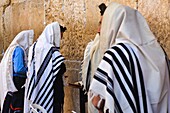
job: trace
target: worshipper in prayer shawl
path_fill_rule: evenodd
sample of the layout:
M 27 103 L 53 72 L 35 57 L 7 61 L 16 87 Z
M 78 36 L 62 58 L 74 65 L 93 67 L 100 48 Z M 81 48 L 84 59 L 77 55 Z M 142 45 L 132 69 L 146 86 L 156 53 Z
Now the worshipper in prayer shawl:
M 98 28 L 98 32 L 95 37 L 93 41 L 89 42 L 86 47 L 84 54 L 84 57 L 81 69 L 82 69 L 82 81 L 85 92 L 88 93 L 89 87 L 95 71 L 96 71 L 97 67 L 99 64 L 102 58 L 103 57 L 98 57 L 101 56 L 99 50 L 99 41 L 100 31 L 103 15 L 106 8 L 107 8 L 105 4 L 103 3 L 102 2 L 99 6 L 101 16 L 100 19 Z M 88 113 L 98 113 L 98 111 L 92 104 L 89 98 L 88 99 Z
M 1 107 L 2 113 L 13 113 L 15 112 L 19 113 L 23 113 L 24 99 L 24 89 L 23 85 L 25 84 L 27 68 L 27 60 L 28 50 L 32 43 L 34 34 L 33 30 L 26 30 L 21 32 L 16 36 L 7 49 L 1 61 L 0 66 L 0 81 L 1 85 L 0 90 L 0 97 Z
M 63 33 L 66 29 L 65 27 L 60 26 L 58 22 L 54 22 L 48 25 L 47 25 L 42 33 L 39 37 L 37 41 L 30 47 L 28 59 L 28 75 L 26 83 L 25 99 L 24 108 L 24 113 L 28 113 L 31 109 L 30 105 L 34 104 L 38 105 L 45 109 L 48 113 L 61 113 L 63 109 L 62 109 L 64 102 L 64 97 L 63 80 L 62 78 L 64 73 L 66 69 L 64 62 L 64 58 L 59 51 L 60 47 L 60 40 Z
M 165 59 L 165 54 L 156 39 L 152 32 L 151 32 L 147 23 L 143 16 L 136 10 L 132 9 L 132 8 L 115 3 L 111 3 L 107 8 L 104 14 L 101 29 L 99 40 L 100 48 L 100 54 L 104 53 L 104 56 L 98 67 L 90 86 L 91 99 L 94 106 L 99 109 L 100 112 L 109 113 L 167 113 L 170 108 L 168 100 L 169 96 L 169 76 L 167 63 Z

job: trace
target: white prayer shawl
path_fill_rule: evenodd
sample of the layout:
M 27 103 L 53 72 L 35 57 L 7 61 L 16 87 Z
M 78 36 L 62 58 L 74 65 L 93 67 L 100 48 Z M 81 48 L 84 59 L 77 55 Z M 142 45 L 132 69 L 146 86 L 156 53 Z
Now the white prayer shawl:
M 90 83 L 96 70 L 99 63 L 98 53 L 97 49 L 99 44 L 99 34 L 97 33 L 93 41 L 89 42 L 86 47 L 84 54 L 84 56 L 82 64 L 82 81 L 84 86 L 84 90 L 87 91 L 90 85 Z
M 38 39 L 37 42 L 32 45 L 29 52 L 28 63 L 28 78 L 26 84 L 25 98 L 24 107 L 24 113 L 29 113 L 31 104 L 37 104 L 44 108 L 47 112 L 48 113 L 53 113 L 53 108 L 54 90 L 53 85 L 60 68 L 61 63 L 64 61 L 64 57 L 60 54 L 58 47 L 59 49 L 60 39 L 61 37 L 60 32 L 60 28 L 58 23 L 56 22 L 50 23 L 52 24 L 47 25 L 43 32 Z M 34 67 L 35 69 L 35 74 L 34 71 Z M 33 56 L 33 52 L 34 50 L 34 54 Z M 34 59 L 33 57 L 34 55 Z
M 120 112 L 120 108 L 124 113 L 131 113 L 136 111 L 140 111 L 142 113 L 166 113 L 168 109 L 168 101 L 169 79 L 169 75 L 167 65 L 165 58 L 165 54 L 152 33 L 149 28 L 146 21 L 142 15 L 138 11 L 122 5 L 115 3 L 111 3 L 107 8 L 104 14 L 101 28 L 100 43 L 101 50 L 100 48 L 101 53 L 103 53 L 110 47 L 114 48 L 107 50 L 111 53 L 115 55 L 118 61 L 112 58 L 112 56 L 106 52 L 103 59 L 98 67 L 97 71 L 93 80 L 90 87 L 90 91 L 96 95 L 100 95 L 101 97 L 105 99 L 105 105 L 104 110 L 109 109 L 109 113 Z M 122 54 L 118 54 L 120 49 L 130 64 L 133 60 L 136 77 L 135 82 L 136 80 L 137 88 L 136 88 L 131 76 L 132 74 L 127 71 L 128 66 L 124 65 L 127 64 L 122 56 Z M 137 99 L 132 93 L 131 89 L 135 89 L 138 93 L 139 98 Z M 127 50 L 121 46 L 117 44 L 122 43 L 127 47 L 130 52 L 128 55 Z M 143 78 L 144 83 L 142 84 L 140 80 L 141 74 Z M 132 88 L 126 84 L 131 83 Z M 108 42 L 102 45 L 102 41 Z M 126 75 L 128 79 L 122 78 Z M 114 50 L 117 46 L 118 50 Z M 125 88 L 127 92 L 123 92 Z M 101 80 L 105 81 L 102 84 Z M 120 82 L 124 83 L 122 86 Z M 140 87 L 143 86 L 145 90 Z M 144 103 L 144 96 L 146 101 Z M 128 56 L 132 54 L 132 57 Z M 117 63 L 119 61 L 120 65 Z M 132 58 L 132 61 L 129 59 Z M 122 69 L 119 68 L 122 66 Z M 141 70 L 138 68 L 141 67 Z M 121 79 L 120 81 L 117 79 Z M 135 101 L 138 100 L 139 102 Z M 142 104 L 145 103 L 146 105 Z M 126 81 L 129 80 L 129 82 Z
M 85 89 L 86 93 L 88 93 L 89 87 L 91 83 L 93 77 L 98 65 L 99 65 L 100 62 L 102 58 L 98 57 L 100 56 L 99 53 L 99 33 L 97 33 L 93 41 L 89 42 L 87 46 L 86 47 L 84 54 L 84 57 L 82 65 L 82 82 L 84 86 L 84 91 Z M 98 113 L 98 111 L 92 104 L 90 100 L 89 95 L 88 96 L 88 112 L 91 113 Z
M 26 30 L 21 32 L 14 38 L 14 39 L 9 46 L 5 52 L 5 53 L 1 61 L 0 66 L 0 81 L 1 85 L 0 90 L 0 96 L 1 108 L 3 107 L 3 103 L 6 95 L 8 91 L 14 92 L 17 91 L 17 90 L 13 82 L 13 77 L 12 79 L 13 72 L 13 68 L 12 59 L 13 51 L 15 50 L 16 46 L 20 46 L 23 49 L 25 56 L 24 55 L 26 65 L 27 63 L 27 55 L 25 55 L 29 53 L 26 53 L 33 41 L 34 34 L 33 30 Z

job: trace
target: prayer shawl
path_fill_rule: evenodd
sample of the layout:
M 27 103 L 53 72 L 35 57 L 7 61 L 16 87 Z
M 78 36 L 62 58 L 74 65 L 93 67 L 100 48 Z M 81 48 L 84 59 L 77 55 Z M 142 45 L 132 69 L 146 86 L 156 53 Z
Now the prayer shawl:
M 84 54 L 84 58 L 83 60 L 81 70 L 82 68 L 82 78 L 83 88 L 86 93 L 88 93 L 89 88 L 93 77 L 98 65 L 99 65 L 99 63 L 102 58 L 98 57 L 100 56 L 99 53 L 99 34 L 97 33 L 94 40 L 88 43 L 88 45 L 86 47 Z M 92 105 L 91 101 L 89 101 L 90 99 L 88 94 L 88 112 L 91 113 L 98 113 L 98 110 Z
M 169 76 L 167 64 L 165 59 L 165 55 L 162 49 L 158 43 L 156 39 L 150 30 L 148 25 L 144 18 L 138 11 L 126 6 L 121 5 L 116 3 L 111 3 L 107 8 L 104 14 L 101 29 L 100 42 L 103 40 L 108 43 L 103 44 L 101 42 L 99 47 L 103 47 L 100 49 L 101 53 L 105 53 L 103 58 L 101 62 L 98 67 L 93 80 L 90 87 L 90 92 L 94 95 L 98 95 L 105 100 L 104 113 L 108 109 L 110 113 L 120 112 L 121 113 L 167 113 L 168 108 L 169 84 Z M 108 47 L 112 47 L 111 49 L 107 50 Z
M 24 55 L 26 65 L 27 63 L 27 57 L 26 53 L 33 41 L 33 38 L 34 34 L 33 30 L 26 30 L 21 32 L 14 38 L 14 39 L 9 46 L 5 52 L 5 53 L 1 61 L 0 66 L 0 81 L 1 85 L 0 90 L 0 96 L 1 108 L 2 108 L 4 100 L 5 97 L 8 91 L 14 92 L 17 91 L 17 90 L 13 82 L 13 68 L 12 59 L 13 51 L 15 50 L 16 46 L 20 46 L 24 51 L 25 57 Z
M 59 50 L 60 38 L 61 38 L 60 31 L 59 23 L 55 22 L 46 26 L 43 32 L 38 39 L 37 42 L 32 45 L 29 52 L 28 61 L 28 78 L 26 84 L 25 98 L 24 107 L 24 113 L 29 113 L 31 104 L 37 104 L 44 108 L 47 112 L 48 113 L 53 113 L 54 95 L 54 90 L 53 85 L 60 68 L 61 63 L 64 61 L 64 57 L 60 54 Z
M 99 34 L 96 34 L 95 39 L 93 41 L 89 42 L 87 46 L 86 47 L 84 54 L 84 58 L 83 60 L 81 70 L 82 68 L 82 80 L 84 88 L 85 91 L 88 92 L 91 81 L 96 70 L 99 63 L 98 53 L 97 49 L 99 44 Z

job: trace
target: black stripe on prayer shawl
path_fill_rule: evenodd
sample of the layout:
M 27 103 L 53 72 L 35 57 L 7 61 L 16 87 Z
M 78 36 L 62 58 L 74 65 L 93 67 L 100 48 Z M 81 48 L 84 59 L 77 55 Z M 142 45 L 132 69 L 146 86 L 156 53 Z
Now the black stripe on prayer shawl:
M 134 54 L 136 58 L 137 63 L 138 67 L 140 80 L 141 86 L 142 95 L 143 99 L 144 113 L 148 113 L 147 102 L 146 95 L 144 82 L 142 70 L 138 59 L 136 55 L 135 54 L 134 52 Z
M 113 98 L 115 103 L 115 108 L 118 112 L 119 110 L 119 113 L 123 113 L 123 112 L 116 97 L 112 91 L 107 87 L 107 89 L 106 87 L 107 91 L 111 94 L 109 95 L 112 95 Z M 108 80 L 112 83 L 114 82 L 109 78 L 111 77 L 108 77 L 108 74 L 104 71 L 99 68 L 97 68 L 97 71 L 101 73 L 102 76 L 105 76 L 110 79 L 111 80 Z M 107 82 L 104 80 L 100 78 L 102 77 L 98 77 L 95 73 L 94 78 L 95 79 L 99 81 L 99 82 L 105 84 L 103 85 L 107 86 Z M 113 86 L 114 85 L 112 85 L 112 86 Z
M 86 77 L 87 75 L 86 80 L 86 86 L 84 86 L 87 92 L 89 91 L 90 84 L 91 80 L 90 76 L 91 66 L 91 61 L 90 59 L 88 65 L 89 63 L 87 73 Z
M 124 78 L 124 79 L 129 87 L 129 88 L 131 91 L 134 97 L 135 94 L 133 86 L 130 81 L 127 75 L 126 74 L 126 73 L 123 68 L 120 62 L 113 52 L 109 51 L 105 52 L 109 54 L 113 57 L 113 58 L 120 70 Z M 112 46 L 112 50 L 113 48 L 119 55 L 123 61 L 124 61 L 126 62 L 122 62 L 127 66 L 127 68 L 130 74 L 130 71 L 129 62 L 126 57 L 123 53 L 121 49 L 115 46 L 114 45 L 114 49 Z
M 44 60 L 38 71 L 37 75 L 37 79 L 32 88 L 31 87 L 31 92 L 30 92 L 28 100 L 29 99 L 30 99 L 34 89 L 38 83 L 42 75 L 42 73 L 43 73 L 51 58 L 53 53 L 56 51 L 58 51 L 58 49 L 54 47 L 52 47 L 48 52 L 44 59 Z M 29 86 L 31 86 L 34 76 L 32 76 Z M 28 94 L 30 87 L 29 88 L 27 92 L 27 94 Z
M 134 113 L 136 113 L 137 112 L 134 104 L 131 98 L 130 97 L 130 96 L 127 91 L 119 76 L 119 75 L 113 64 L 111 60 L 104 56 L 103 60 L 104 60 L 110 64 L 112 68 L 116 78 L 120 86 L 122 91 L 126 98 Z M 116 56 L 114 54 L 111 55 L 113 58 L 114 61 L 116 59 L 117 60 Z M 119 61 L 115 61 L 117 65 L 119 62 Z M 121 72 L 125 70 L 120 70 Z M 128 75 L 123 75 L 126 76 Z M 108 51 L 107 52 L 108 54 Z M 128 83 L 127 84 L 128 86 Z
M 32 86 L 31 91 L 29 97 L 29 101 L 30 99 L 34 89 L 38 83 L 42 74 L 44 71 L 50 60 L 52 56 L 52 48 L 51 48 L 44 59 L 44 60 L 38 71 L 37 75 L 37 79 L 33 84 L 33 88 Z M 33 75 L 31 79 L 34 78 L 35 74 L 34 77 Z M 31 81 L 30 84 L 32 83 Z
M 53 106 L 52 104 L 47 111 L 47 113 L 50 113 L 50 111 Z
M 43 97 L 44 93 L 42 93 L 43 91 L 42 90 L 44 89 L 45 86 L 45 90 L 44 91 L 47 91 L 48 88 L 52 81 L 52 78 L 48 84 L 43 84 L 43 85 L 37 94 L 36 98 L 35 98 L 35 100 L 33 101 L 33 103 L 39 103 L 40 100 Z M 53 71 L 51 70 L 48 76 L 47 76 L 47 79 L 45 80 L 45 83 L 47 83 L 48 80 L 49 80 L 49 78 Z M 40 93 L 41 93 L 41 94 Z M 39 98 L 39 99 L 38 99 Z M 37 99 L 38 99 L 38 100 Z
M 53 90 L 53 87 L 51 87 L 44 99 L 40 104 L 42 106 L 43 106 L 46 100 L 49 96 Z M 51 95 L 52 97 L 54 96 L 52 95 Z M 48 102 L 47 106 L 49 104 Z
M 45 106 L 45 108 L 47 108 L 49 104 L 53 98 L 53 97 L 52 95 Z M 53 106 L 52 104 L 51 106 Z
M 38 83 L 43 73 L 49 62 L 51 58 L 53 53 L 56 51 L 57 51 L 59 50 L 55 47 L 52 47 L 46 56 L 41 66 L 40 67 L 40 68 L 37 74 L 37 79 L 35 84 L 35 88 Z
M 58 61 L 54 64 L 53 65 L 54 69 L 56 65 L 61 62 L 65 60 L 63 59 L 62 59 Z M 57 70 L 59 70 L 57 69 L 61 67 L 57 67 L 54 71 L 55 72 Z
M 35 42 L 33 46 L 32 56 L 31 63 L 32 61 L 34 66 L 35 64 L 34 63 L 36 62 L 33 62 L 35 51 L 35 47 L 37 42 Z M 35 69 L 34 68 L 36 67 L 33 67 L 33 73 L 32 77 L 30 81 L 31 84 L 35 75 Z M 28 93 L 31 85 L 29 83 L 28 89 L 26 95 L 27 98 L 28 94 Z
M 106 72 L 99 68 L 97 68 L 97 71 L 101 74 L 106 78 L 107 78 L 107 80 L 109 81 L 109 85 L 110 83 L 112 87 L 113 85 L 113 81 L 108 75 Z M 105 80 L 105 82 L 106 82 L 106 81 Z
M 143 99 L 144 113 L 148 113 L 148 111 L 147 108 L 148 110 L 147 105 L 146 95 L 144 83 L 143 75 L 139 62 L 137 58 L 136 58 L 138 66 L 139 73 L 140 75 L 139 74 L 141 85 L 142 95 Z
M 140 107 L 141 103 L 143 104 L 144 113 L 148 113 L 146 95 L 144 82 L 142 70 L 138 59 L 132 48 L 126 47 L 129 45 L 125 45 L 121 43 L 117 45 L 119 45 L 123 47 L 115 46 L 111 48 L 114 49 L 114 50 L 117 54 L 115 54 L 114 55 L 114 52 L 108 50 L 106 53 L 112 56 L 112 58 L 117 65 L 117 66 L 120 70 L 121 74 L 119 75 L 115 67 L 114 66 L 112 61 L 105 56 L 104 55 L 103 60 L 110 64 L 112 68 L 119 85 L 120 85 L 122 91 L 126 98 L 134 113 L 138 113 L 142 112 L 140 111 L 142 107 Z M 94 76 L 95 79 L 106 86 L 107 91 L 113 98 L 115 102 L 115 110 L 119 111 L 117 112 L 122 112 L 121 108 L 121 104 L 120 106 L 119 103 L 116 98 L 113 91 L 107 86 L 107 80 L 106 82 L 107 76 L 108 76 L 106 72 L 105 73 L 101 72 L 104 70 L 98 68 L 97 71 Z M 122 74 L 134 97 L 130 97 L 125 87 L 126 84 L 123 84 L 120 78 L 120 75 Z M 129 72 L 132 78 L 132 85 L 131 82 L 129 80 L 128 76 L 122 67 L 124 65 L 125 65 Z M 140 102 L 139 98 L 138 89 L 138 84 L 140 85 L 142 93 L 142 101 L 144 102 Z M 124 51 L 123 53 L 123 49 L 126 50 L 127 54 L 130 56 L 128 57 L 126 57 Z M 119 57 L 120 55 L 121 60 L 116 57 L 115 55 L 117 55 L 118 53 Z M 135 98 L 135 102 L 132 101 L 131 98 Z M 141 83 L 137 83 L 137 79 L 139 79 L 140 82 Z M 140 74 L 136 76 L 136 72 Z M 129 58 L 129 61 L 126 59 Z M 123 60 L 123 64 L 121 64 L 122 62 Z M 136 68 L 137 66 L 137 70 Z M 139 78 L 137 77 L 139 76 Z M 136 108 L 135 106 L 136 104 Z
M 28 97 L 31 85 L 33 82 L 33 86 L 34 86 L 33 79 L 35 77 L 35 73 L 33 71 L 32 77 L 31 77 L 29 85 L 28 84 L 27 95 L 26 93 L 27 97 Z M 30 100 L 30 95 L 29 98 Z
M 54 62 L 59 58 L 63 56 L 61 55 L 57 56 L 55 59 L 51 60 Z
M 134 86 L 134 90 L 135 94 L 134 95 L 135 99 L 138 112 L 139 113 L 141 112 L 140 109 L 139 97 L 137 85 L 136 76 L 137 76 L 135 72 L 135 66 L 133 65 L 135 65 L 133 60 L 131 54 L 134 54 L 129 51 L 129 50 L 124 44 L 120 43 L 119 45 L 121 45 L 127 52 L 129 56 L 130 62 L 131 67 L 130 65 L 131 69 L 131 73 Z
M 138 59 L 132 48 L 130 49 L 132 50 L 137 62 L 137 65 L 139 73 L 140 82 L 141 86 L 142 95 L 143 103 L 142 101 L 144 108 L 144 113 L 148 113 L 147 102 L 145 88 L 143 76 L 143 73 Z M 129 53 L 130 55 L 130 53 L 128 49 L 125 45 L 121 43 L 120 45 L 122 45 Z M 131 56 L 131 58 L 132 58 L 132 57 Z M 136 87 L 137 87 L 137 86 L 136 85 Z M 136 90 L 137 90 L 137 89 L 136 88 Z
M 44 96 L 44 93 L 41 93 L 41 96 L 39 95 L 42 89 L 44 89 L 44 91 L 47 91 L 47 90 L 52 82 L 57 75 L 53 76 L 53 78 L 49 81 L 48 84 L 46 85 L 46 88 L 44 89 L 45 86 L 44 86 L 45 84 L 43 84 L 43 87 L 41 87 L 40 91 L 38 92 L 36 99 L 34 100 L 34 103 L 39 103 L 41 99 Z M 60 66 L 57 67 L 54 71 L 52 70 L 49 75 L 48 78 L 46 79 L 45 83 L 47 83 L 47 80 L 48 80 L 51 74 L 51 72 L 54 72 L 57 71 L 60 68 Z M 62 61 L 64 60 L 64 58 L 60 60 L 56 64 L 60 63 Z M 36 101 L 38 96 L 39 97 L 39 100 L 38 101 Z M 43 105 L 43 103 L 46 101 L 44 100 L 44 102 L 41 103 L 41 105 Z M 62 57 L 61 54 L 60 57 Z M 48 97 L 46 96 L 45 98 Z M 58 56 L 57 58 L 59 58 Z M 46 106 L 47 106 L 49 103 Z M 49 101 L 50 102 L 50 100 Z M 53 60 L 54 61 L 54 60 Z M 49 92 L 50 93 L 50 92 Z M 48 94 L 49 95 L 49 94 Z M 39 97 L 40 96 L 40 97 Z M 51 97 L 52 98 L 52 97 Z M 45 107 L 46 108 L 46 107 Z

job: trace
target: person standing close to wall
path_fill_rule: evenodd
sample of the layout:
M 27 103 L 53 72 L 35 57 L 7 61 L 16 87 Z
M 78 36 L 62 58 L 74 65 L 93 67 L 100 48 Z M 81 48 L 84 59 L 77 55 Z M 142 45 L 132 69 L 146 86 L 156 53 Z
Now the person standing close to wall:
M 12 113 L 16 112 L 19 113 L 23 113 L 24 99 L 24 92 L 25 88 L 22 86 L 25 84 L 27 69 L 27 62 L 28 50 L 31 45 L 32 45 L 34 34 L 33 30 L 26 30 L 21 32 L 16 36 L 7 49 L 1 61 L 0 66 L 0 84 L 1 82 L 0 91 L 0 99 L 2 111 L 2 113 Z
M 30 107 L 34 104 L 38 105 L 45 109 L 47 113 L 59 113 L 63 112 L 64 97 L 63 80 L 62 78 L 64 73 L 65 73 L 66 69 L 64 62 L 64 58 L 61 54 L 59 50 L 60 48 L 60 42 L 63 32 L 67 29 L 64 27 L 60 26 L 58 22 L 54 22 L 46 26 L 44 30 L 37 40 L 30 48 L 28 59 L 28 76 L 26 84 L 25 98 L 24 109 L 24 113 L 29 113 L 31 109 Z
M 101 16 L 100 17 L 99 24 L 97 32 L 98 32 L 95 37 L 93 41 L 89 42 L 86 47 L 84 54 L 84 57 L 81 69 L 82 69 L 82 76 L 83 88 L 87 94 L 88 94 L 90 83 L 91 85 L 91 81 L 93 77 L 95 70 L 96 72 L 97 67 L 99 64 L 102 58 L 102 55 L 100 54 L 99 45 L 100 30 L 102 21 L 103 15 L 105 11 L 105 9 L 108 7 L 103 3 L 102 3 L 97 7 L 99 7 Z M 98 113 L 98 111 L 92 104 L 90 99 L 89 98 L 89 94 L 88 96 L 88 113 Z
M 104 40 L 108 43 L 105 45 L 101 43 L 103 48 L 99 49 L 103 51 L 104 56 L 98 67 L 93 79 L 89 90 L 90 90 L 93 105 L 98 108 L 100 112 L 109 113 L 113 113 L 117 112 L 122 113 L 167 113 L 169 108 L 168 109 L 169 87 L 169 76 L 167 63 L 165 58 L 165 54 L 163 50 L 150 30 L 148 24 L 144 18 L 138 11 L 126 6 L 115 3 L 111 3 L 107 8 L 104 14 L 101 29 L 100 38 L 102 42 Z

